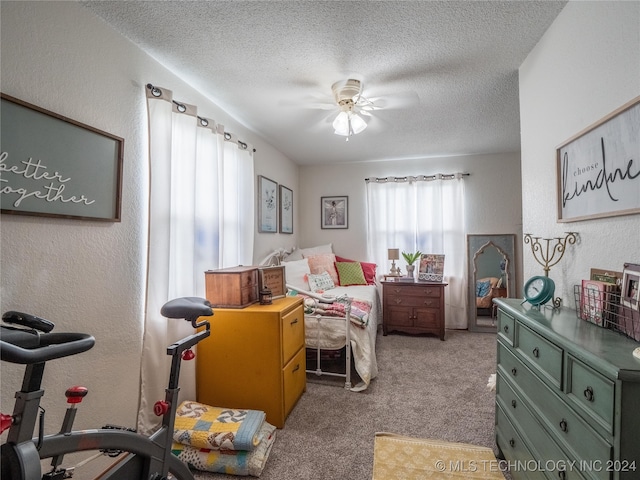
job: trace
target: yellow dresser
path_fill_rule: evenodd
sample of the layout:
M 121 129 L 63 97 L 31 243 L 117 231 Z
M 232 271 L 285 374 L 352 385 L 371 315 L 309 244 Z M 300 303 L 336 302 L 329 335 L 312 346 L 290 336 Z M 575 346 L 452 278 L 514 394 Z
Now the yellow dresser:
M 210 317 L 211 335 L 197 346 L 197 401 L 211 406 L 260 410 L 266 412 L 266 421 L 279 428 L 283 428 L 285 420 L 306 388 L 306 360 L 304 344 L 304 315 L 302 299 L 298 297 L 284 297 L 273 301 L 271 305 L 256 304 L 240 309 L 214 308 L 214 316 Z

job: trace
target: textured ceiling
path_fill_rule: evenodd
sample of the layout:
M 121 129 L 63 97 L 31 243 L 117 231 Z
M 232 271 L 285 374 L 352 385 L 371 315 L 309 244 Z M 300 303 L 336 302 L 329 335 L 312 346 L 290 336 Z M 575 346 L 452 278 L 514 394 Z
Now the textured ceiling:
M 298 164 L 312 164 L 520 151 L 518 68 L 567 2 L 561 1 L 233 1 L 94 1 L 81 3 L 133 42 Z M 339 111 L 308 108 L 312 104 L 332 101 L 331 84 L 353 76 L 362 80 L 366 97 L 415 95 L 418 100 L 401 108 L 376 110 L 367 129 L 349 140 L 334 134 L 330 123 Z

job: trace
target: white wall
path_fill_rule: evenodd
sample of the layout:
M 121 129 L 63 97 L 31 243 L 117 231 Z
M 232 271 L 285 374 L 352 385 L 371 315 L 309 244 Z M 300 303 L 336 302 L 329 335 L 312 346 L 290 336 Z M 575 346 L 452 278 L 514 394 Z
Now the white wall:
M 332 242 L 335 251 L 342 256 L 367 261 L 366 230 L 366 192 L 364 179 L 368 177 L 379 177 L 461 172 L 471 173 L 465 181 L 467 231 L 471 234 L 503 234 L 512 233 L 518 235 L 516 242 L 516 266 L 521 262 L 521 217 L 520 158 L 519 153 L 416 159 L 415 160 L 355 163 L 336 166 L 300 166 L 300 187 L 304 194 L 301 199 L 300 222 L 301 226 L 300 247 L 306 247 Z M 349 229 L 323 230 L 320 225 L 320 196 L 349 195 Z M 378 269 L 380 273 L 388 272 L 389 264 Z M 519 268 L 515 275 L 519 277 Z
M 569 247 L 561 263 L 551 269 L 550 276 L 556 283 L 556 294 L 563 298 L 564 305 L 574 307 L 573 286 L 589 276 L 590 267 L 621 271 L 625 262 L 640 263 L 640 214 L 560 224 L 556 222 L 556 148 L 574 135 L 640 94 L 640 2 L 593 2 L 571 1 L 564 9 L 520 68 L 520 87 L 522 154 L 523 230 L 544 238 L 563 236 L 566 231 L 579 232 L 579 243 Z M 544 273 L 529 251 L 524 255 L 524 278 Z M 636 166 L 640 161 L 640 152 L 634 160 Z
M 80 409 L 76 424 L 80 428 L 111 423 L 135 427 L 138 402 L 140 353 L 142 344 L 146 262 L 148 171 L 145 84 L 150 83 L 173 90 L 174 98 L 198 106 L 200 114 L 214 119 L 256 148 L 255 163 L 256 174 L 263 174 L 299 192 L 297 166 L 263 140 L 251 132 L 117 33 L 76 2 L 2 2 L 1 33 L 1 88 L 2 92 L 118 136 L 125 138 L 122 208 L 122 221 L 118 223 L 66 220 L 2 214 L 1 223 L 1 312 L 12 309 L 32 312 L 56 322 L 56 330 L 88 332 L 96 336 L 96 347 L 79 357 L 52 362 L 45 373 L 46 394 L 42 401 L 47 411 L 47 431 L 58 430 L 63 413 L 65 388 L 82 383 L 91 391 Z M 2 412 L 12 411 L 13 392 L 20 387 L 21 369 L 2 364 Z M 256 242 L 274 243 L 295 242 L 295 236 L 256 234 Z

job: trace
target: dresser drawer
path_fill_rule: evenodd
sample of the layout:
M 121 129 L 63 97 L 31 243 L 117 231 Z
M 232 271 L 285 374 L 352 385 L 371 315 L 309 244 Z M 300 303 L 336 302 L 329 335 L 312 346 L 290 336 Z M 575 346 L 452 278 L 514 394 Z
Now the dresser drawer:
M 501 310 L 498 310 L 498 333 L 503 336 L 507 340 L 510 345 L 513 345 L 514 339 L 515 326 L 515 322 L 513 318 Z
M 291 410 L 306 388 L 306 350 L 302 347 L 289 363 L 283 369 L 284 408 L 285 418 Z
M 586 459 L 599 460 L 604 466 L 611 457 L 611 446 L 591 428 L 574 412 L 547 386 L 541 382 L 529 369 L 504 347 L 499 345 L 499 357 L 500 365 L 497 380 L 498 401 L 504 405 L 505 410 L 511 413 L 527 434 L 528 438 L 533 438 L 529 432 L 532 427 L 529 423 L 527 415 L 531 416 L 528 411 L 522 412 L 526 409 L 519 408 L 522 402 L 508 383 L 504 378 L 515 384 L 518 391 L 529 403 L 537 406 L 535 410 L 548 429 L 558 440 L 571 455 L 572 459 Z M 608 472 L 594 472 L 590 473 L 589 478 L 608 479 Z M 539 438 L 534 443 L 539 446 Z
M 505 470 L 509 464 L 532 465 L 536 462 L 533 456 L 529 451 L 521 437 L 511 423 L 506 414 L 502 411 L 502 407 L 498 406 L 496 410 L 496 442 L 499 446 L 507 462 L 501 465 L 501 470 Z M 529 471 L 522 469 L 510 473 L 515 480 L 547 480 L 542 472 L 533 470 Z
M 504 411 L 500 404 L 496 410 L 496 422 L 497 440 L 505 456 L 513 467 L 511 473 L 514 479 L 526 478 L 532 480 L 551 478 L 555 479 L 562 478 L 566 480 L 585 480 L 583 476 L 575 469 L 570 468 L 568 458 L 523 405 L 520 409 L 517 417 Z M 529 445 L 518 435 L 518 431 L 526 432 L 528 441 L 533 443 L 537 451 L 533 452 L 529 450 Z M 566 468 L 563 475 L 558 472 L 560 468 Z
M 443 293 L 442 287 L 423 285 L 425 286 L 416 286 L 413 283 L 411 286 L 393 285 L 385 286 L 388 295 L 397 296 L 422 297 L 427 297 L 440 298 Z
M 545 381 L 559 389 L 563 388 L 562 385 L 563 349 L 550 342 L 520 323 L 516 323 L 516 347 L 518 351 L 528 362 L 533 368 L 539 372 Z
M 404 295 L 396 295 L 386 298 L 386 303 L 388 307 L 402 306 L 405 307 L 423 307 L 436 309 L 440 307 L 440 299 L 433 297 L 415 296 L 402 294 Z
M 304 340 L 305 336 L 304 331 L 304 312 L 301 306 L 282 316 L 282 357 L 283 364 L 287 364 L 289 361 L 298 351 L 304 344 Z
M 580 361 L 569 355 L 568 360 L 567 394 L 575 403 L 577 408 L 584 414 L 586 419 L 591 419 L 608 434 L 614 434 L 614 399 L 615 385 L 613 381 L 605 377 Z

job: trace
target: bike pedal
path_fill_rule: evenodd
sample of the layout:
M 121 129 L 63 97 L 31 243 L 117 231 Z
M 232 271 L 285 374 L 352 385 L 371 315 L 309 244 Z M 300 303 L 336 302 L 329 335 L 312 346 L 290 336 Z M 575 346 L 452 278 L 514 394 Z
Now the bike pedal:
M 68 468 L 66 469 L 61 469 L 44 474 L 42 478 L 44 480 L 61 480 L 71 478 L 73 478 L 74 468 Z

